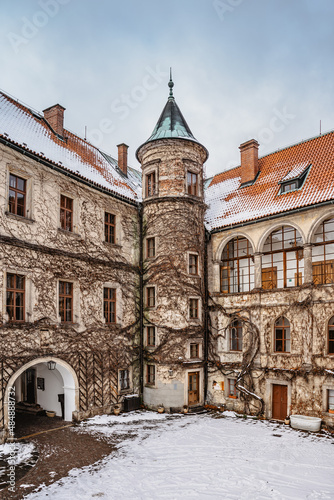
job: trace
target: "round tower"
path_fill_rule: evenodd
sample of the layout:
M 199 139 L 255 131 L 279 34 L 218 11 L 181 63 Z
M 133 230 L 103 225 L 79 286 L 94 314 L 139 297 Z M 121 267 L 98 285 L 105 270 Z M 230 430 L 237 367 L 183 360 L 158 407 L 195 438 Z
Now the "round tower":
M 142 166 L 143 204 L 143 340 L 144 352 L 143 395 L 145 404 L 151 407 L 164 406 L 166 410 L 201 405 L 204 401 L 204 356 L 205 322 L 204 299 L 205 295 L 204 266 L 205 244 L 203 184 L 203 164 L 208 156 L 207 150 L 193 136 L 173 96 L 173 82 L 170 78 L 168 100 L 150 138 L 138 148 L 136 155 Z

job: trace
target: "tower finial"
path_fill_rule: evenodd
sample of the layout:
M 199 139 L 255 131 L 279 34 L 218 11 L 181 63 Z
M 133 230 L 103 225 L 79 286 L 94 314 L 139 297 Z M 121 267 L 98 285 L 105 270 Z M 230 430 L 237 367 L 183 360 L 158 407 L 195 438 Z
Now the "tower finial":
M 169 99 L 174 99 L 173 92 L 174 82 L 173 84 L 172 77 L 172 69 L 170 66 L 170 80 L 168 84 L 168 85 L 170 89 L 169 95 Z

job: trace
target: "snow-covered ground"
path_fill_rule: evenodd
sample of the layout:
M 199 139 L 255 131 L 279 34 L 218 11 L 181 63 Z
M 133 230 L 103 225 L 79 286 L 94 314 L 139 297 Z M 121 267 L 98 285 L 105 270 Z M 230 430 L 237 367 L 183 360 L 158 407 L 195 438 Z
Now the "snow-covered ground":
M 85 422 L 76 432 L 90 432 L 110 437 L 118 442 L 118 451 L 93 466 L 82 469 L 73 469 L 68 477 L 25 497 L 30 500 L 50 498 L 56 500 L 105 498 L 113 500 L 202 499 L 245 499 L 249 500 L 276 499 L 334 499 L 334 440 L 330 435 L 318 436 L 293 430 L 283 425 L 237 417 L 233 413 L 215 418 L 212 414 L 171 416 L 145 412 L 137 412 L 118 416 L 100 416 Z

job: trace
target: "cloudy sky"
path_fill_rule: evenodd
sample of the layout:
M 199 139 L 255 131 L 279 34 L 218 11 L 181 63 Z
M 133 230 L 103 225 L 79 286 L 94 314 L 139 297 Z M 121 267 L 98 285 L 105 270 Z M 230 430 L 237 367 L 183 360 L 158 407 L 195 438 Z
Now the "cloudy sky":
M 206 166 L 207 177 L 238 164 L 240 144 L 254 137 L 260 142 L 260 156 L 282 147 L 319 134 L 321 121 L 323 132 L 334 129 L 334 0 L 94 0 L 0 0 L 1 12 L 0 22 L 1 58 L 0 89 L 39 111 L 59 102 L 65 107 L 65 127 L 83 137 L 86 125 L 88 139 L 116 157 L 118 144 L 124 142 L 129 145 L 130 165 L 137 166 L 135 151 L 150 135 L 167 100 L 169 67 L 173 67 L 174 95 L 195 137 L 209 149 L 210 157 Z

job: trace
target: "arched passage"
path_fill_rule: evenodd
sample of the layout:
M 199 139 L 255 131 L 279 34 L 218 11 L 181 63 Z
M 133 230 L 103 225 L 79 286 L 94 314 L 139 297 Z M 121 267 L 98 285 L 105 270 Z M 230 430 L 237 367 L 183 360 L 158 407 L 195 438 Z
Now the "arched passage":
M 27 399 L 33 400 L 45 410 L 54 410 L 58 416 L 62 416 L 61 402 L 60 404 L 58 395 L 63 394 L 64 400 L 64 420 L 68 421 L 72 421 L 72 412 L 78 410 L 79 400 L 79 391 L 78 380 L 74 370 L 69 364 L 62 360 L 51 356 L 48 356 L 32 360 L 24 365 L 11 376 L 7 385 L 5 393 L 4 416 L 5 430 L 8 426 L 8 399 L 10 389 L 15 387 L 15 398 L 17 402 Z M 54 370 L 48 370 L 48 361 L 56 362 Z

